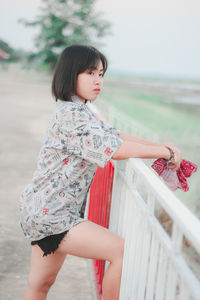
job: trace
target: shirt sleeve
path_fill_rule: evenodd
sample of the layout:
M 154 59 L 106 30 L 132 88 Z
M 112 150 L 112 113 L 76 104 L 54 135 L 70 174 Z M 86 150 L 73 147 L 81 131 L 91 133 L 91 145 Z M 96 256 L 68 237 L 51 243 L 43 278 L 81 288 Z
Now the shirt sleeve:
M 109 125 L 105 123 L 101 120 L 100 120 L 102 128 L 106 131 L 108 131 L 113 134 L 117 136 L 118 138 L 120 136 L 120 132 L 117 128 L 109 126 Z
M 93 116 L 86 110 L 79 111 L 74 109 L 73 113 L 73 117 L 69 123 L 69 121 L 65 122 L 64 119 L 60 126 L 60 132 L 65 136 L 66 142 L 66 149 L 69 154 L 73 154 L 98 165 L 103 168 L 109 161 L 120 146 L 122 144 L 123 140 L 118 137 L 118 130 L 114 128 L 110 127 L 106 125 L 101 121 L 97 119 Z

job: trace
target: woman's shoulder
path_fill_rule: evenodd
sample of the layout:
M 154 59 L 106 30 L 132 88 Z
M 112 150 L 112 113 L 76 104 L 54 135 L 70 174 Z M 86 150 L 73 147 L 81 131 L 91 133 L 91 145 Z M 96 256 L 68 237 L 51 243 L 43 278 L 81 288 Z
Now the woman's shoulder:
M 79 103 L 71 101 L 66 101 L 58 99 L 57 100 L 57 104 L 56 102 L 57 107 L 61 107 L 64 108 L 69 109 L 73 107 L 82 107 L 85 105 L 83 104 L 79 102 Z
M 57 115 L 58 118 L 64 120 L 62 119 L 74 120 L 72 121 L 85 120 L 90 120 L 91 118 L 90 114 L 87 109 L 84 103 L 79 103 L 68 101 L 64 101 L 58 100 L 57 103 L 56 111 Z
M 84 111 L 84 104 L 75 103 L 70 101 L 64 101 L 58 100 L 57 103 L 56 107 L 57 111 L 60 111 L 61 113 L 70 112 L 80 112 Z

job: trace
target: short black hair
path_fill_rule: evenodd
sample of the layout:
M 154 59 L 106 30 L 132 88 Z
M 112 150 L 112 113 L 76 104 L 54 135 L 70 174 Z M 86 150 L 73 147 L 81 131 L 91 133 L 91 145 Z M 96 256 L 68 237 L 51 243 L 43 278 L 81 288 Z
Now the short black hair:
M 78 44 L 74 44 L 64 49 L 57 61 L 52 81 L 52 93 L 57 102 L 57 99 L 65 101 L 71 101 L 71 96 L 75 94 L 76 90 L 77 80 L 77 76 L 81 73 L 88 69 L 91 70 L 95 70 L 100 60 L 103 66 L 103 74 L 106 72 L 108 63 L 106 57 L 99 51 L 95 48 L 91 46 L 82 45 Z

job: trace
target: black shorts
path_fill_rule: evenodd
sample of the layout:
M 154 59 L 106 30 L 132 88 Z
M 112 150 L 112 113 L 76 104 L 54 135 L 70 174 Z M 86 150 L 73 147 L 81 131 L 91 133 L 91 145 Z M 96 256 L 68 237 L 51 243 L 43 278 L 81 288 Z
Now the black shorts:
M 68 230 L 62 233 L 51 235 L 44 238 L 40 240 L 33 241 L 32 240 L 31 245 L 39 244 L 38 245 L 41 249 L 44 252 L 43 257 L 48 255 L 49 254 L 54 253 L 59 246 L 59 245 L 61 241 L 67 233 L 70 230 Z

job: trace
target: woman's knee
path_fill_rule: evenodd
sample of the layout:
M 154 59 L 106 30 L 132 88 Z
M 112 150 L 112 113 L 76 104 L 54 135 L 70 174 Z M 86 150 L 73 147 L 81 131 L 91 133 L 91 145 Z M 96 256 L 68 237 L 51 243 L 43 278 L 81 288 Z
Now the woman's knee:
M 31 264 L 30 271 L 28 279 L 28 285 L 31 289 L 42 292 L 48 292 L 49 288 L 52 286 L 56 279 L 58 273 L 65 259 L 66 255 L 61 254 L 56 251 L 55 253 L 47 255 L 48 256 L 43 257 L 42 254 L 43 253 L 38 245 L 34 245 L 32 249 Z
M 28 284 L 31 289 L 46 293 L 48 292 L 50 288 L 54 283 L 56 279 L 57 274 L 47 274 L 42 276 L 38 276 L 38 274 L 32 274 L 30 273 L 28 281 Z
M 119 265 L 123 260 L 124 254 L 124 250 L 125 242 L 124 238 L 120 237 L 119 237 L 117 242 L 116 244 L 115 251 L 113 251 L 110 259 L 110 262 L 119 262 Z

